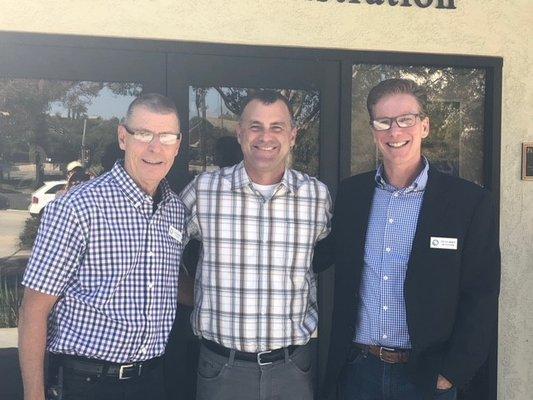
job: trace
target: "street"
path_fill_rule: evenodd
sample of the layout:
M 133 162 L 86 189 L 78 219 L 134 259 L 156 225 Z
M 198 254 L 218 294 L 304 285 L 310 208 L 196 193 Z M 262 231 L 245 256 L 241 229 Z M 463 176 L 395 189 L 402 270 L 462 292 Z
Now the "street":
M 23 229 L 25 221 L 31 216 L 27 210 L 0 210 L 0 258 L 6 257 L 12 254 L 19 249 L 19 236 Z

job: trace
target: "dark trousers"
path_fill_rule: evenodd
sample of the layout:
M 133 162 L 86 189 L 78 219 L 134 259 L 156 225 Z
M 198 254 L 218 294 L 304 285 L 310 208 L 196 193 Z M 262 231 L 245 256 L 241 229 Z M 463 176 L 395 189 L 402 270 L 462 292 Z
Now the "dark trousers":
M 193 307 L 178 304 L 175 321 L 167 344 L 164 359 L 164 366 L 165 386 L 168 400 L 193 400 L 196 396 L 196 384 L 197 368 L 199 349 L 199 340 L 193 333 L 190 324 L 190 315 Z
M 354 349 L 354 352 L 343 369 L 339 383 L 339 400 L 421 400 L 424 398 L 415 385 L 410 382 L 408 378 L 406 364 L 390 364 L 382 361 L 372 354 L 365 354 Z M 439 390 L 435 389 L 434 400 L 457 400 L 457 391 L 455 386 L 448 390 Z
M 153 400 L 166 400 L 165 396 L 162 363 L 152 368 L 140 377 L 126 380 L 119 380 L 115 378 L 82 373 L 65 368 L 51 362 L 49 366 L 49 372 L 47 382 L 47 400 L 144 400 L 148 399 Z
M 236 359 L 233 350 L 229 357 L 219 355 L 208 349 L 205 345 L 201 345 L 199 358 L 197 396 L 195 400 L 313 400 L 314 395 L 313 380 L 313 362 L 316 347 L 313 341 L 306 345 L 299 346 L 291 355 L 287 349 L 283 359 L 262 366 L 253 361 L 244 361 Z

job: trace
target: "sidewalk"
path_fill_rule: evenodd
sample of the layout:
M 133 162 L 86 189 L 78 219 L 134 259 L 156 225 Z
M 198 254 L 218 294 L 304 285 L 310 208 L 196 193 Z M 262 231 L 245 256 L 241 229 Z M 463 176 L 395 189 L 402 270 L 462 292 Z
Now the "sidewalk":
M 0 230 L 0 258 L 9 256 L 18 250 L 20 246 L 19 243 L 19 235 L 23 232 L 26 221 L 31 217 L 27 210 L 14 210 L 11 209 L 7 210 L 0 210 L 0 219 L 1 223 Z
M 9 348 L 16 348 L 17 346 L 18 335 L 17 328 L 0 328 L 0 349 Z

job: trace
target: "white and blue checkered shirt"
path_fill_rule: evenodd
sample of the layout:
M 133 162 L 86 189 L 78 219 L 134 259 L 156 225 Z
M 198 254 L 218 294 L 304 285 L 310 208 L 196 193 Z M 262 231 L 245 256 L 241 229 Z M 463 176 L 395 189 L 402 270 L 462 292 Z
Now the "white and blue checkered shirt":
M 376 185 L 370 214 L 365 246 L 364 263 L 360 286 L 358 318 L 354 341 L 357 343 L 407 349 L 411 347 L 407 324 L 404 296 L 404 282 L 424 192 L 427 183 L 429 164 L 424 157 L 425 167 L 409 187 L 398 189 L 387 183 L 383 176 L 383 165 L 376 172 Z
M 154 213 L 153 199 L 142 191 L 125 171 L 121 162 L 117 162 L 111 171 L 76 188 L 47 206 L 22 284 L 36 291 L 60 297 L 49 317 L 47 348 L 50 352 L 82 356 L 120 363 L 146 360 L 161 355 L 164 351 L 176 311 L 178 271 L 182 249 L 182 232 L 184 232 L 185 208 L 177 196 L 164 180 L 160 185 L 161 200 Z
M 242 162 L 238 165 L 199 175 L 180 195 L 190 213 L 188 224 L 189 235 L 203 241 L 203 250 L 200 256 L 196 277 L 195 294 L 195 308 L 190 318 L 195 334 L 229 348 L 250 352 L 258 352 L 307 343 L 317 327 L 318 315 L 317 310 L 316 279 L 311 267 L 312 254 L 316 243 L 330 232 L 331 200 L 327 187 L 320 181 L 298 171 L 287 169 L 271 198 L 264 198 L 251 182 Z

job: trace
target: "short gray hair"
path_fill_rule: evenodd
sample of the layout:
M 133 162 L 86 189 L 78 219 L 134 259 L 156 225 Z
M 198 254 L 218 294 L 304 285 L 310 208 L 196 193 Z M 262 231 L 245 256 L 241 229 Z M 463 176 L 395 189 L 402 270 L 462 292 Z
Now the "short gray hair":
M 141 95 L 132 101 L 128 108 L 125 119 L 126 125 L 131 118 L 136 108 L 141 107 L 146 107 L 149 111 L 160 114 L 175 114 L 179 122 L 180 118 L 174 102 L 169 98 L 163 95 L 155 93 L 149 93 Z

